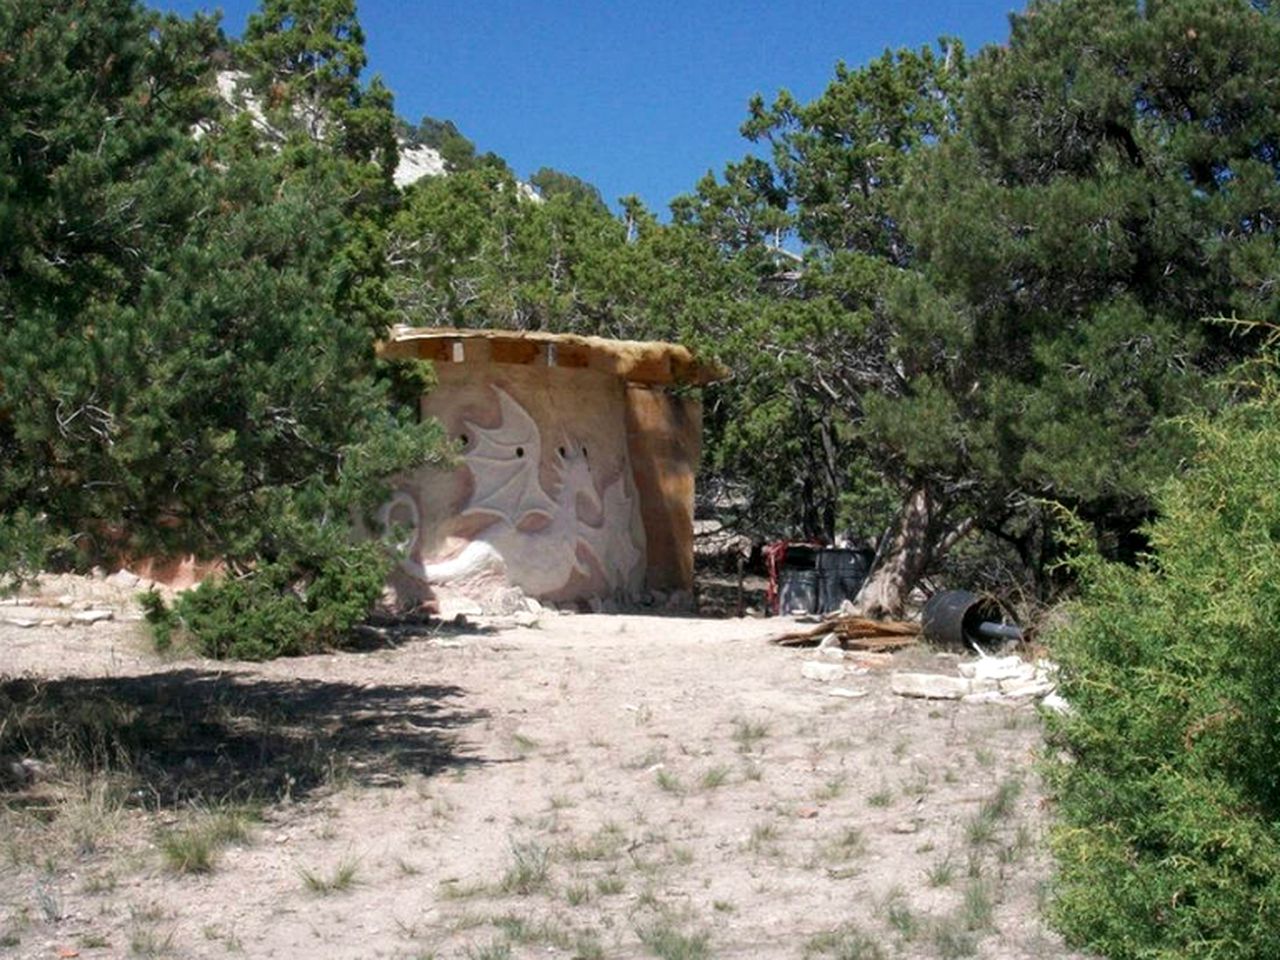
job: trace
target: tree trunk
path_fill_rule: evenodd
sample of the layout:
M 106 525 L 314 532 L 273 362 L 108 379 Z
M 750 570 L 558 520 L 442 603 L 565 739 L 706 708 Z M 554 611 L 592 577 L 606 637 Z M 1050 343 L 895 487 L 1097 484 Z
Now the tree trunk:
M 874 618 L 897 619 L 903 617 L 906 600 L 933 556 L 932 523 L 935 505 L 927 487 L 922 485 L 910 490 L 899 514 L 891 542 L 878 564 L 860 590 L 855 605 L 861 615 Z

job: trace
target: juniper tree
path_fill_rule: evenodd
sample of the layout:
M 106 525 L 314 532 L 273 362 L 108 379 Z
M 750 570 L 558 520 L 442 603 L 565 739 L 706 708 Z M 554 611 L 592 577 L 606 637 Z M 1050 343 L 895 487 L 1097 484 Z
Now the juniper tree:
M 859 71 L 840 68 L 828 91 L 808 105 L 782 94 L 770 109 L 756 100 L 744 132 L 773 144 L 769 175 L 756 175 L 756 210 L 785 209 L 805 262 L 765 288 L 782 308 L 771 338 L 752 331 L 736 343 L 741 357 L 756 345 L 800 355 L 775 384 L 826 404 L 840 420 L 838 461 L 864 462 L 898 492 L 899 504 L 888 555 L 862 598 L 870 611 L 898 612 L 913 583 L 965 532 L 980 529 L 1005 540 L 1033 567 L 1043 562 L 1044 533 L 1033 506 L 1041 497 L 1066 502 L 1093 522 L 1102 541 L 1123 552 L 1150 509 L 1149 486 L 1175 466 L 1181 449 L 1159 429 L 1164 420 L 1210 400 L 1201 380 L 1252 346 L 1202 322 L 1204 317 L 1235 312 L 1256 319 L 1274 318 L 1280 118 L 1271 68 L 1280 52 L 1280 21 L 1268 5 L 1202 0 L 1138 4 L 1116 0 L 1035 2 L 1012 20 L 1010 41 L 967 60 L 957 46 L 885 56 Z M 711 231 L 724 221 L 725 202 L 704 189 L 685 215 Z M 762 240 L 729 254 L 759 262 Z M 820 422 L 802 416 L 794 425 L 813 436 Z
M 212 66 L 227 60 L 226 43 L 211 20 L 163 17 L 125 0 L 88 5 L 52 0 L 21 0 L 0 10 L 0 219 L 12 241 L 0 253 L 0 517 L 38 514 L 75 546 L 67 562 L 84 563 L 141 552 L 188 551 L 223 559 L 236 569 L 270 575 L 282 598 L 305 596 L 307 584 L 326 581 L 331 564 L 383 569 L 378 551 L 349 542 L 350 511 L 373 506 L 381 477 L 440 453 L 437 433 L 392 409 L 372 348 L 389 315 L 379 275 L 361 266 L 361 255 L 380 261 L 380 205 L 350 200 L 386 180 L 374 147 L 356 151 L 347 132 L 338 143 L 257 144 L 251 127 L 227 114 L 214 93 Z M 376 597 L 378 579 L 368 572 L 352 588 Z

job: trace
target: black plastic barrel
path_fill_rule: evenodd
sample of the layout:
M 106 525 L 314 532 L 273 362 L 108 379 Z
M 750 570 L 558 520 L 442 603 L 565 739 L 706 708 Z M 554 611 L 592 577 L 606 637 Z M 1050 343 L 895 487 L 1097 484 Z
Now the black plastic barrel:
M 817 612 L 825 614 L 839 609 L 843 601 L 854 601 L 867 575 L 872 555 L 865 551 L 837 548 L 819 551 L 816 558 L 817 576 Z

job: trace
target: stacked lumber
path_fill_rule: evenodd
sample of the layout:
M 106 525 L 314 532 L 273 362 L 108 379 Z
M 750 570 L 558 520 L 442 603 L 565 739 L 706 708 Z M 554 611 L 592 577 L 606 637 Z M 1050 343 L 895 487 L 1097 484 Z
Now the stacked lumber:
M 921 631 L 918 623 L 906 621 L 883 621 L 857 616 L 836 614 L 809 628 L 792 632 L 772 639 L 771 642 L 788 647 L 816 646 L 829 636 L 834 637 L 842 649 L 865 651 L 889 651 L 913 645 L 917 642 Z

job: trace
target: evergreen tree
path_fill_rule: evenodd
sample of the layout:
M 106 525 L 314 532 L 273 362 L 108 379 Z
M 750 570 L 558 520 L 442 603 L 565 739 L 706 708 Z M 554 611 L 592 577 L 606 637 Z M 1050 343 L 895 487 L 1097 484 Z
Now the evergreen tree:
M 351 512 L 375 505 L 382 476 L 441 453 L 438 432 L 393 409 L 373 355 L 373 341 L 385 328 L 388 300 L 376 267 L 384 260 L 380 238 L 384 174 L 371 149 L 352 151 L 349 137 L 334 145 L 298 142 L 277 150 L 256 141 L 252 126 L 221 114 L 208 68 L 225 44 L 211 21 L 159 17 L 126 0 L 88 6 L 57 0 L 21 0 L 0 12 L 0 48 L 17 54 L 0 62 L 0 217 L 17 240 L 0 252 L 0 470 L 0 517 L 42 516 L 75 546 L 65 562 L 82 563 L 153 551 L 189 551 L 219 558 L 268 584 L 282 604 L 309 607 L 305 637 L 327 641 L 376 597 L 388 562 L 374 547 L 350 540 Z M 338 591 L 308 587 L 332 582 L 343 571 L 363 571 Z
M 530 176 L 529 182 L 545 200 L 560 196 L 564 196 L 576 202 L 586 204 L 599 214 L 607 214 L 608 209 L 598 188 L 574 175 L 544 166 Z
M 1269 74 L 1280 50 L 1280 25 L 1270 8 L 1225 0 L 1181 0 L 1141 4 L 1112 0 L 1036 2 L 1014 19 L 1010 42 L 967 61 L 957 45 L 887 56 L 858 71 L 839 68 L 831 87 L 813 103 L 799 106 L 785 92 L 768 110 L 756 99 L 744 132 L 773 146 L 768 171 L 754 160 L 729 168 L 722 184 L 707 182 L 676 210 L 735 257 L 765 268 L 779 210 L 801 246 L 804 264 L 762 277 L 762 291 L 785 308 L 767 340 L 754 331 L 741 339 L 740 356 L 761 342 L 781 359 L 789 349 L 804 358 L 773 383 L 793 396 L 794 432 L 812 435 L 822 419 L 802 412 L 824 395 L 839 423 L 840 451 L 826 459 L 868 466 L 896 490 L 900 502 L 887 555 L 862 598 L 869 611 L 898 613 L 912 584 L 967 532 L 981 531 L 1014 549 L 1030 571 L 1042 570 L 1051 548 L 1038 500 L 1065 501 L 1094 523 L 1104 546 L 1123 554 L 1142 543 L 1134 532 L 1150 511 L 1149 486 L 1176 465 L 1181 448 L 1160 429 L 1166 419 L 1210 400 L 1202 378 L 1253 348 L 1248 339 L 1203 325 L 1203 317 L 1237 312 L 1268 321 L 1275 316 L 1277 168 L 1280 118 Z M 821 458 L 802 469 L 820 476 Z

